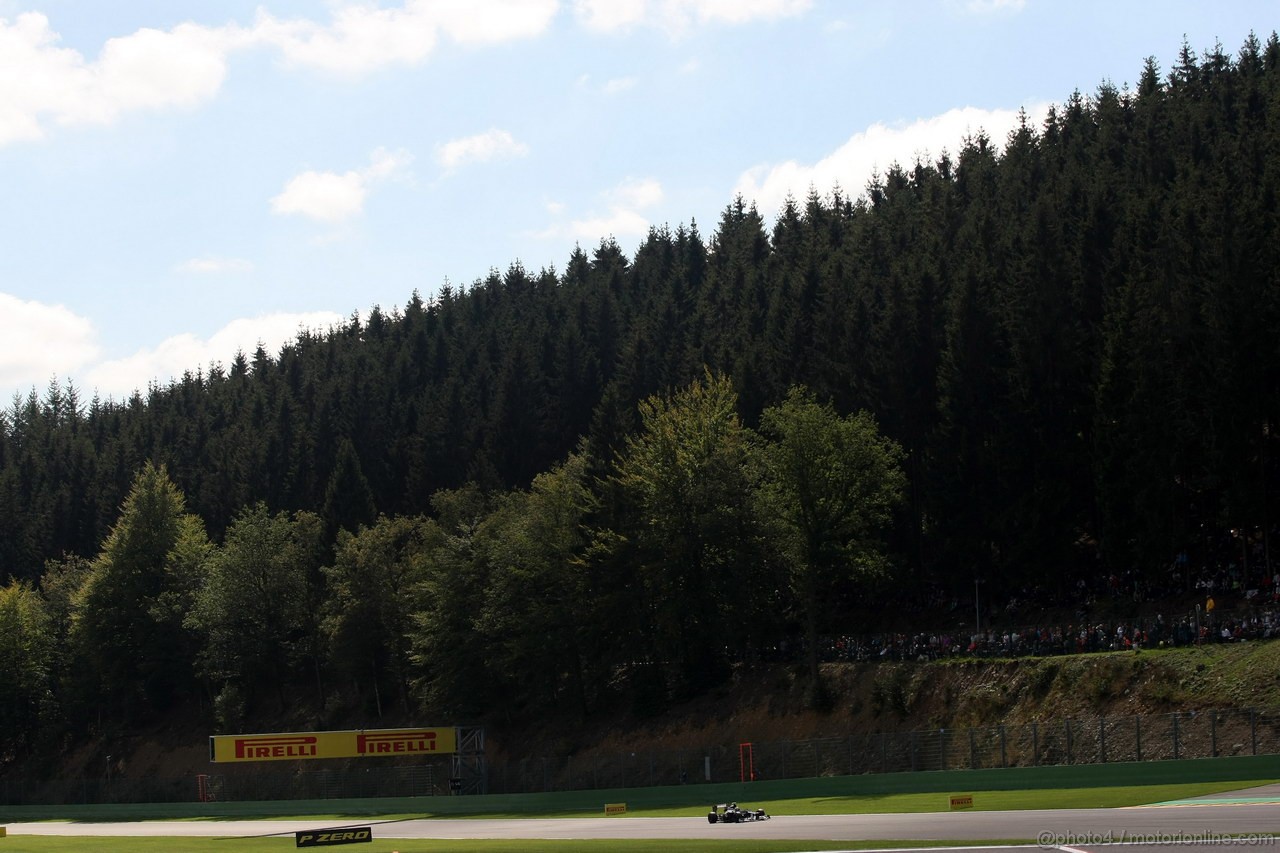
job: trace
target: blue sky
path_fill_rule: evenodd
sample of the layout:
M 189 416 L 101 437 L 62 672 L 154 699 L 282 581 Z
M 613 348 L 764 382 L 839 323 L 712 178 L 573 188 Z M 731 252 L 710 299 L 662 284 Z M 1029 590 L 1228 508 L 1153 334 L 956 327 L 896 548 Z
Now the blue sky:
M 740 192 L 771 219 L 785 195 L 840 187 L 859 194 L 873 169 L 958 148 L 965 133 L 981 129 L 1002 140 L 1021 107 L 1038 118 L 1077 89 L 1088 95 L 1101 81 L 1134 82 L 1147 55 L 1169 69 L 1184 38 L 1199 53 L 1219 42 L 1234 54 L 1251 30 L 1264 40 L 1278 26 L 1275 2 L 1047 2 L 1043 0 L 844 0 L 224 0 L 0 1 L 0 400 L 70 379 L 84 396 L 116 397 L 265 344 L 272 353 L 302 326 L 322 329 L 356 312 L 403 305 L 416 288 L 427 299 L 446 281 L 463 286 L 518 261 L 531 270 L 563 267 L 576 243 L 589 250 L 610 235 L 630 254 L 650 227 L 696 222 L 708 239 L 723 208 Z

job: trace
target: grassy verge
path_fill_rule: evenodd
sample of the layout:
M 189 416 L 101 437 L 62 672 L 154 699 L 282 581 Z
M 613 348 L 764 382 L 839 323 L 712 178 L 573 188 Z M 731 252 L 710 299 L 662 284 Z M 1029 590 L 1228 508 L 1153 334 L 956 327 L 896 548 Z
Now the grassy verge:
M 1196 797 L 1258 785 L 1269 784 L 1273 779 L 1253 782 L 1188 783 L 1144 786 L 972 792 L 958 790 L 954 793 L 972 793 L 974 810 L 991 810 L 1102 808 L 1136 806 Z M 830 797 L 788 801 L 759 805 L 773 814 L 826 814 L 913 813 L 947 811 L 951 808 L 949 794 L 922 793 L 878 796 Z
M 952 793 L 973 795 L 974 810 L 987 811 L 1034 809 L 1126 807 L 1185 799 L 1272 783 L 1272 779 L 1248 781 L 1186 783 L 1116 787 L 983 791 L 956 790 Z M 772 815 L 914 813 L 950 811 L 950 793 L 909 793 L 904 794 L 833 796 L 743 801 L 741 805 L 764 809 Z M 688 817 L 705 815 L 708 805 L 667 808 L 628 808 L 628 815 L 635 817 Z M 604 817 L 600 810 L 540 813 L 539 818 Z M 481 816 L 487 818 L 529 818 L 529 814 L 498 813 Z M 481 817 L 469 815 L 431 815 L 439 817 Z

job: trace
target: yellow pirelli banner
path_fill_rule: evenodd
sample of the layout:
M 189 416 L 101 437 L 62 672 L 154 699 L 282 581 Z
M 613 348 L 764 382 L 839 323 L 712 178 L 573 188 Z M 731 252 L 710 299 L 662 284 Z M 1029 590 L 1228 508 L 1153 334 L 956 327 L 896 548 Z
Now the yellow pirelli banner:
M 421 728 L 314 732 L 303 732 L 210 736 L 210 760 L 215 763 L 342 758 L 361 758 L 415 755 L 450 754 L 457 751 L 457 729 L 452 727 L 434 728 Z

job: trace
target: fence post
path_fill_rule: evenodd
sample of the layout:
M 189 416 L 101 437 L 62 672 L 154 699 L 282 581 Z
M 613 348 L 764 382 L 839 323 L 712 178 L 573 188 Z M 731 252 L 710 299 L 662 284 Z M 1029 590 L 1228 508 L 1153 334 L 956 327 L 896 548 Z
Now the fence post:
M 917 762 L 917 751 L 918 745 L 917 740 L 917 732 L 913 730 L 909 735 L 910 753 L 910 768 L 913 772 L 918 769 Z
M 946 732 L 946 728 L 939 728 L 939 765 L 938 769 L 943 770 L 947 769 L 947 761 Z
M 1105 716 L 1099 716 L 1099 733 L 1100 763 L 1107 763 L 1106 742 Z
M 1066 749 L 1066 763 L 1069 765 L 1073 763 L 1072 748 L 1072 732 L 1071 719 L 1067 718 L 1064 724 L 1066 739 L 1065 737 Z
M 1006 731 L 1005 727 L 1002 723 L 999 727 L 1000 737 L 1001 761 L 1001 767 L 1003 768 L 1007 767 L 1007 753 L 1006 749 L 1007 745 L 1006 738 Z
M 1257 749 L 1256 718 L 1256 712 L 1254 709 L 1250 709 L 1250 724 L 1251 746 L 1251 754 L 1255 756 L 1258 754 Z
M 1179 738 L 1178 715 L 1176 712 L 1171 714 L 1172 724 L 1172 743 L 1173 759 L 1176 760 L 1179 758 Z
M 977 769 L 976 739 L 974 729 L 970 727 L 969 731 L 970 753 L 970 765 L 971 769 Z
M 1135 731 L 1136 761 L 1142 761 L 1142 746 L 1141 723 L 1141 715 L 1135 715 Z
M 1210 711 L 1211 735 L 1211 757 L 1218 757 L 1217 731 L 1217 711 L 1215 709 Z
M 887 772 L 887 752 L 886 733 L 880 733 L 881 747 L 881 772 Z
M 1038 733 L 1037 723 L 1033 722 L 1031 724 L 1032 734 L 1033 756 L 1033 766 L 1039 766 Z

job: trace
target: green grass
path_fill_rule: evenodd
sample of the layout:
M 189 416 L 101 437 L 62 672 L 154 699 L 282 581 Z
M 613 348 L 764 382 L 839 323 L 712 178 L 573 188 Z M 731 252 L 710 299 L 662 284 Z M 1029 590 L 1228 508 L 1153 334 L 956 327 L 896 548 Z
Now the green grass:
M 1201 782 L 1120 787 L 1072 788 L 1025 790 L 977 791 L 958 790 L 951 793 L 974 795 L 974 810 L 1000 810 L 1125 807 L 1185 799 L 1273 783 L 1274 779 L 1247 781 Z M 911 813 L 946 811 L 950 809 L 950 793 L 909 793 L 903 794 L 834 796 L 770 800 L 742 800 L 743 807 L 763 808 L 772 815 Z M 474 815 L 439 815 L 454 818 L 560 818 L 603 817 L 602 811 L 550 811 L 536 815 L 509 813 Z M 628 816 L 659 817 L 689 817 L 706 815 L 709 804 L 672 808 L 629 808 Z M 338 816 L 348 820 L 352 815 Z
M 1144 649 L 1141 654 L 1144 661 L 1163 670 L 1161 677 L 1151 679 L 1141 690 L 1146 696 L 1159 689 L 1168 690 L 1170 711 L 1187 704 L 1213 707 L 1221 703 L 1222 697 L 1230 697 L 1229 706 L 1268 709 L 1280 707 L 1280 682 L 1275 675 L 1280 664 L 1280 642 L 1252 642 L 1246 643 L 1212 644 L 1197 648 L 1171 649 Z M 1248 697 L 1245 703 L 1238 702 L 1237 697 Z
M 996 791 L 956 791 L 957 794 L 973 794 L 974 810 L 1062 809 L 1126 807 L 1190 798 L 1266 784 L 1275 780 L 1260 780 L 1255 782 L 1187 783 L 1143 786 Z M 759 804 L 772 814 L 825 814 L 912 813 L 946 811 L 950 808 L 949 795 L 934 793 L 877 796 L 827 797 Z
M 378 839 L 372 842 L 338 848 L 356 853 L 527 853 L 699 853 L 783 853 L 797 850 L 883 849 L 903 847 L 974 846 L 1014 843 L 1008 840 L 927 842 L 890 840 L 859 841 L 719 840 L 490 840 Z M 10 836 L 0 840 L 0 850 L 12 853 L 170 853 L 177 850 L 187 853 L 280 853 L 296 849 L 293 837 L 240 839 L 187 838 L 147 838 Z

